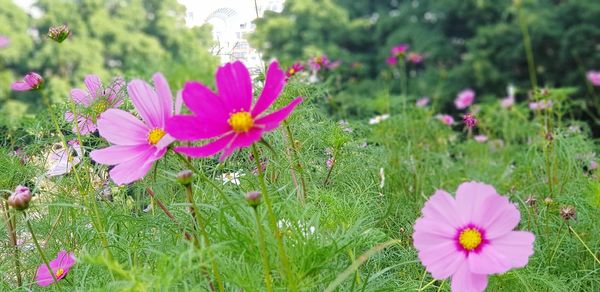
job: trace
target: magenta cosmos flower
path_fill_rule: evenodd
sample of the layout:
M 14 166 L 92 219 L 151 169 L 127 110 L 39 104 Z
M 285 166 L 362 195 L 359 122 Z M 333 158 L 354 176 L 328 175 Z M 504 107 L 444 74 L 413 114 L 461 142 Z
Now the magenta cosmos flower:
M 450 115 L 446 114 L 438 114 L 436 117 L 437 119 L 446 125 L 452 126 L 455 122 L 454 118 Z
M 454 102 L 457 109 L 464 109 L 468 107 L 473 104 L 475 97 L 475 92 L 471 89 L 465 89 L 458 94 Z
M 45 263 L 42 263 L 38 268 L 36 274 L 36 283 L 40 286 L 48 286 L 54 282 L 53 277 L 51 273 L 53 273 L 57 280 L 63 279 L 69 272 L 71 268 L 75 263 L 75 258 L 73 253 L 68 253 L 63 250 L 58 253 L 57 257 L 49 262 L 49 265 L 52 271 L 49 271 Z
M 295 62 L 292 66 L 288 68 L 286 72 L 286 76 L 289 78 L 304 70 L 304 66 L 299 62 Z
M 7 47 L 10 43 L 10 38 L 9 38 L 5 36 L 0 35 L 0 48 L 2 48 Z
M 391 66 L 395 66 L 398 62 L 398 61 L 397 57 L 393 56 L 391 56 L 386 59 L 386 63 Z
M 23 80 L 14 82 L 11 86 L 12 90 L 17 91 L 29 91 L 38 89 L 42 86 L 44 81 L 42 77 L 38 74 L 34 72 L 30 72 L 24 76 Z
M 586 75 L 587 79 L 594 85 L 596 86 L 600 86 L 600 71 L 588 71 Z
M 391 54 L 396 57 L 404 54 L 408 52 L 409 46 L 408 44 L 397 44 L 390 50 Z
M 514 204 L 510 203 L 508 199 L 498 194 L 492 186 L 476 182 L 467 182 L 459 185 L 455 198 L 443 190 L 438 190 L 425 204 L 422 210 L 422 217 L 416 221 L 413 235 L 414 245 L 418 252 L 419 259 L 436 280 L 452 277 L 452 291 L 483 291 L 487 285 L 487 275 L 503 273 L 511 269 L 525 266 L 533 252 L 534 234 L 524 231 L 512 231 L 520 221 L 520 213 Z
M 89 75 L 85 77 L 84 82 L 87 88 L 87 91 L 77 88 L 71 90 L 71 96 L 76 105 L 80 108 L 79 113 L 75 115 L 71 112 L 65 112 L 65 118 L 68 122 L 72 122 L 76 115 L 79 129 L 81 135 L 86 135 L 95 132 L 97 128 L 96 123 L 99 116 L 109 108 L 117 108 L 123 104 L 123 95 L 122 88 L 125 82 L 120 78 L 116 78 L 111 84 L 106 87 L 103 86 L 100 78 L 96 75 Z M 73 126 L 73 132 L 77 133 L 77 126 Z
M 194 157 L 207 157 L 223 151 L 220 157 L 221 161 L 231 155 L 235 149 L 246 147 L 261 139 L 263 133 L 274 130 L 292 111 L 302 100 L 302 97 L 297 97 L 286 106 L 269 114 L 264 113 L 278 97 L 285 84 L 285 74 L 279 67 L 277 62 L 271 63 L 268 69 L 264 89 L 253 105 L 252 82 L 248 71 L 244 64 L 239 62 L 229 63 L 219 68 L 216 74 L 216 83 L 218 90 L 218 94 L 214 93 L 207 87 L 197 82 L 186 82 L 183 91 L 183 100 L 194 115 L 187 115 L 175 116 L 167 121 L 167 132 L 178 140 L 189 141 L 214 138 L 215 140 L 202 146 L 185 146 L 175 147 L 175 151 Z
M 165 121 L 173 115 L 173 97 L 169 85 L 162 74 L 156 73 L 153 77 L 156 91 L 147 83 L 141 80 L 134 80 L 129 83 L 127 90 L 132 101 L 143 121 L 138 120 L 135 116 L 125 111 L 117 109 L 108 109 L 99 117 L 97 124 L 100 135 L 113 145 L 106 148 L 92 151 L 89 156 L 98 163 L 108 165 L 115 165 L 109 173 L 112 180 L 119 185 L 130 183 L 143 178 L 150 169 L 155 161 L 161 158 L 167 150 L 166 146 L 175 140 L 165 130 Z M 180 102 L 176 102 L 176 113 L 181 106 Z
M 327 68 L 328 67 L 330 62 L 327 56 L 328 55 L 322 55 L 312 58 L 308 61 L 309 65 L 309 67 L 313 70 L 318 71 L 323 68 Z

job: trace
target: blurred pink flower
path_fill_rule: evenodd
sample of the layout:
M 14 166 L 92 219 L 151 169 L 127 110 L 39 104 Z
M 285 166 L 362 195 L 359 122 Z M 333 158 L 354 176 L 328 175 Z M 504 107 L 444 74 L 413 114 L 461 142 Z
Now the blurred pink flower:
M 395 66 L 398 62 L 398 61 L 397 57 L 393 56 L 391 56 L 386 59 L 386 63 L 391 66 Z
M 75 115 L 71 112 L 65 112 L 65 119 L 69 122 L 73 122 L 76 115 L 78 125 L 74 125 L 72 131 L 77 134 L 78 127 L 81 135 L 86 135 L 95 132 L 97 128 L 96 122 L 100 115 L 108 109 L 113 108 L 117 108 L 123 104 L 124 94 L 121 89 L 126 84 L 120 77 L 116 78 L 107 88 L 103 87 L 101 80 L 97 75 L 88 75 L 83 79 L 88 91 L 77 88 L 70 90 L 71 97 L 76 105 L 80 107 L 81 111 Z
M 286 76 L 289 78 L 304 70 L 304 66 L 300 62 L 296 61 L 292 66 L 288 68 L 286 72 Z
M 455 198 L 443 190 L 437 190 L 424 205 L 421 216 L 414 224 L 413 243 L 418 252 L 418 257 L 427 270 L 434 278 L 439 280 L 451 277 L 451 291 L 482 291 L 487 287 L 488 275 L 504 273 L 511 269 L 524 267 L 533 253 L 533 244 L 536 237 L 529 231 L 512 231 L 520 222 L 520 213 L 516 206 L 505 197 L 498 194 L 493 186 L 476 182 L 466 182 L 458 186 Z
M 342 62 L 341 60 L 337 60 L 335 61 L 331 62 L 325 66 L 329 70 L 333 70 L 341 66 Z
M 530 110 L 541 110 L 551 108 L 553 104 L 551 100 L 541 100 L 538 102 L 533 102 L 529 103 L 529 106 Z
M 419 98 L 416 102 L 416 106 L 419 107 L 425 107 L 429 104 L 430 100 L 430 98 L 428 97 L 421 97 L 423 98 Z
M 471 89 L 465 89 L 458 94 L 454 102 L 457 109 L 464 109 L 468 107 L 473 104 L 475 97 L 475 92 Z
M 450 126 L 454 124 L 455 122 L 454 118 L 451 116 L 447 114 L 438 114 L 436 117 L 438 120 L 445 124 Z
M 186 82 L 183 91 L 183 98 L 187 106 L 193 114 L 175 116 L 167 121 L 167 132 L 179 140 L 190 141 L 215 139 L 201 146 L 183 146 L 175 147 L 175 151 L 193 157 L 206 157 L 214 155 L 222 151 L 220 157 L 221 161 L 228 157 L 237 149 L 248 147 L 262 138 L 263 133 L 276 129 L 282 121 L 286 119 L 297 105 L 302 102 L 302 97 L 297 97 L 284 107 L 265 115 L 266 110 L 275 102 L 285 85 L 285 74 L 280 68 L 278 62 L 272 62 L 267 70 L 265 85 L 261 94 L 253 105 L 252 81 L 246 66 L 242 63 L 238 61 L 224 65 L 219 68 L 216 74 L 216 79 L 218 94 L 213 93 L 209 88 L 197 82 L 191 81 Z
M 596 86 L 600 86 L 600 71 L 588 71 L 586 75 L 588 80 L 594 85 Z
M 463 116 L 463 121 L 465 125 L 469 128 L 473 128 L 477 125 L 478 121 L 474 115 L 470 113 L 468 113 Z
M 474 140 L 480 143 L 483 143 L 487 141 L 488 139 L 489 138 L 485 135 L 476 135 L 475 137 L 474 135 Z
M 2 48 L 7 47 L 10 43 L 10 38 L 9 38 L 5 36 L 0 35 L 0 48 Z
M 75 263 L 74 253 L 68 253 L 63 250 L 58 253 L 57 257 L 49 262 L 50 271 L 44 262 L 38 268 L 36 274 L 36 283 L 40 286 L 47 286 L 54 283 L 52 272 L 58 281 L 59 281 L 65 277 L 69 272 L 71 268 Z
M 396 57 L 404 54 L 408 51 L 409 47 L 409 45 L 407 44 L 398 44 L 393 47 L 392 46 L 391 52 L 390 50 L 392 56 L 396 56 Z
M 323 68 L 327 68 L 330 62 L 327 56 L 327 55 L 322 54 L 324 55 L 317 56 L 313 58 L 309 59 L 308 63 L 310 68 L 315 71 L 318 71 Z
M 39 89 L 43 85 L 44 79 L 38 74 L 34 72 L 30 72 L 23 77 L 25 78 L 21 81 L 17 81 L 11 84 L 11 86 L 12 90 L 17 91 L 28 91 L 35 90 Z
M 595 160 L 591 160 L 589 164 L 589 170 L 595 170 L 597 169 L 599 165 L 598 164 Z
M 414 64 L 421 64 L 424 59 L 423 55 L 417 53 L 412 52 L 408 54 L 407 59 L 410 62 Z
M 502 108 L 509 108 L 513 106 L 515 102 L 515 100 L 514 96 L 508 96 L 500 100 L 500 104 Z
M 173 97 L 167 81 L 161 73 L 156 73 L 153 77 L 155 89 L 143 80 L 133 80 L 128 85 L 128 93 L 143 122 L 138 119 L 130 113 L 119 109 L 108 109 L 99 117 L 97 124 L 100 135 L 113 145 L 102 149 L 92 151 L 89 156 L 98 163 L 108 165 L 115 165 L 109 172 L 111 179 L 118 185 L 127 184 L 143 178 L 153 165 L 155 161 L 163 157 L 169 144 L 175 140 L 165 129 L 166 120 L 173 115 Z M 175 101 L 175 112 L 179 113 L 181 102 Z

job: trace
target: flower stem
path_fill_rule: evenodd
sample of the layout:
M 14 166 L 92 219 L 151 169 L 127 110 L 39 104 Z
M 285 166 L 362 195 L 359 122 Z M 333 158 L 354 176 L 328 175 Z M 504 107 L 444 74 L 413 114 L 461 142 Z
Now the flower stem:
M 60 292 L 62 289 L 56 277 L 55 273 L 50 266 L 48 261 L 45 256 L 39 244 L 32 227 L 28 217 L 27 217 L 25 212 L 23 212 L 27 226 L 29 230 L 36 248 L 53 279 L 53 280 L 56 284 Z
M 298 197 L 301 203 L 304 204 L 307 193 L 306 183 L 304 176 L 304 170 L 300 161 L 298 153 L 299 152 L 295 144 L 293 134 L 289 125 L 286 120 L 284 121 L 285 125 L 285 130 L 287 134 L 289 143 L 292 150 L 293 158 L 293 162 L 297 171 L 300 175 L 301 184 L 302 188 L 301 192 L 298 192 Z
M 270 273 L 270 268 L 268 254 L 266 249 L 266 245 L 263 231 L 259 213 L 256 205 L 253 209 L 255 216 L 257 226 L 258 242 L 259 249 L 262 260 L 263 265 L 264 277 L 266 287 L 266 291 L 272 291 L 272 287 L 273 283 L 272 277 Z
M 16 216 L 11 216 L 8 205 L 5 201 L 3 204 L 6 217 L 6 222 L 7 228 L 8 234 L 9 232 L 10 243 L 14 250 L 14 261 L 18 287 L 22 287 L 22 280 L 20 267 L 19 250 L 17 245 L 16 224 Z
M 527 22 L 525 18 L 522 7 L 522 3 L 517 4 L 518 18 L 519 25 L 523 36 L 523 42 L 525 50 L 528 66 L 529 75 L 531 84 L 534 91 L 537 89 L 537 80 L 535 68 L 534 58 L 531 40 L 528 30 Z
M 571 226 L 569 226 L 569 229 L 574 233 L 577 238 L 583 245 L 592 256 L 595 260 L 596 262 L 600 264 L 600 260 L 598 258 L 593 252 L 581 238 Z
M 264 177 L 264 173 L 260 164 L 260 155 L 256 146 L 256 144 L 252 144 L 252 151 L 256 165 L 257 165 L 259 180 L 262 192 L 263 197 L 267 208 L 267 212 L 269 221 L 269 225 L 272 232 L 273 232 L 277 242 L 278 252 L 282 267 L 285 273 L 288 282 L 289 290 L 293 291 L 297 291 L 296 283 L 289 265 L 289 260 L 285 251 L 283 241 L 282 234 L 277 225 L 276 218 L 272 207 L 272 203 L 270 199 Z

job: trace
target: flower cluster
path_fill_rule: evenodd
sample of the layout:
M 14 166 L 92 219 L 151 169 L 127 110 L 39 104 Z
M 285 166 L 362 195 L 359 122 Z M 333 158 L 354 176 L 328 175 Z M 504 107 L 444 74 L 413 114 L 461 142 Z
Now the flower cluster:
M 397 44 L 390 49 L 390 55 L 386 59 L 386 63 L 391 66 L 397 65 L 400 60 L 405 60 L 405 61 L 415 65 L 418 65 L 422 63 L 425 57 L 421 54 L 416 52 L 409 52 L 410 46 L 407 44 Z

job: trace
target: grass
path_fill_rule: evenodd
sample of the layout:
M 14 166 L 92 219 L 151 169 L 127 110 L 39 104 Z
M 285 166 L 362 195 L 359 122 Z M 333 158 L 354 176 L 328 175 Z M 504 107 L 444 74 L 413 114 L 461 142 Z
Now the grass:
M 301 291 L 449 291 L 449 282 L 433 280 L 420 263 L 412 244 L 412 227 L 425 201 L 437 188 L 453 192 L 464 181 L 479 181 L 494 185 L 499 192 L 509 197 L 521 210 L 521 222 L 518 229 L 531 231 L 536 235 L 535 252 L 526 267 L 490 277 L 487 291 L 600 291 L 600 264 L 597 259 L 600 243 L 599 207 L 600 203 L 600 185 L 596 174 L 586 168 L 596 147 L 585 124 L 567 119 L 569 105 L 559 91 L 551 97 L 561 104 L 552 111 L 531 113 L 524 102 L 510 109 L 502 109 L 495 100 L 478 105 L 480 124 L 476 130 L 491 139 L 484 143 L 475 142 L 460 126 L 449 127 L 434 119 L 438 109 L 409 107 L 403 116 L 398 109 L 402 97 L 381 94 L 344 104 L 344 108 L 361 109 L 361 115 L 350 115 L 338 107 L 333 115 L 346 117 L 353 132 L 347 132 L 333 117 L 327 90 L 291 82 L 276 106 L 283 104 L 301 94 L 307 98 L 288 121 L 295 145 L 290 147 L 288 134 L 283 126 L 265 137 L 273 151 L 263 145 L 258 148 L 267 163 L 266 176 L 267 186 L 282 233 L 293 276 Z M 112 201 L 100 195 L 107 177 L 106 167 L 94 164 L 86 155 L 70 174 L 51 178 L 44 177 L 44 152 L 60 140 L 45 112 L 35 118 L 27 118 L 18 128 L 7 127 L 0 155 L 0 190 L 10 191 L 18 184 L 28 185 L 36 194 L 28 213 L 47 258 L 53 258 L 60 249 L 76 252 L 77 263 L 60 286 L 68 291 L 208 290 L 216 284 L 211 272 L 211 262 L 217 264 L 227 291 L 263 291 L 265 286 L 253 211 L 243 198 L 246 192 L 260 190 L 260 182 L 252 172 L 255 168 L 248 149 L 238 152 L 222 164 L 214 159 L 193 160 L 192 164 L 217 185 L 218 190 L 195 174 L 193 188 L 197 205 L 212 245 L 199 248 L 184 237 L 182 230 L 194 231 L 184 188 L 176 182 L 175 175 L 187 167 L 171 151 L 144 180 L 125 187 L 109 185 Z M 0 268 L 3 272 L 0 290 L 43 290 L 31 281 L 41 261 L 28 236 L 23 215 L 18 215 L 17 234 L 23 242 L 20 246 L 24 286 L 18 289 L 6 227 L 0 227 Z M 258 208 L 276 292 L 286 290 L 285 274 L 280 266 L 276 241 L 268 225 L 264 201 Z M 374 98 L 381 108 L 394 108 L 391 118 L 376 125 L 368 125 L 368 116 L 378 110 L 371 105 Z M 218 179 L 222 173 L 243 170 L 240 185 L 222 184 Z M 576 219 L 564 222 L 559 209 L 566 205 L 576 206 Z M 86 153 L 105 144 L 100 137 L 83 138 Z M 168 218 L 146 191 L 149 187 L 176 219 Z M 21 148 L 31 159 L 24 164 L 10 152 Z M 67 139 L 76 138 L 65 122 L 59 126 Z M 547 139 L 548 121 L 553 121 L 552 140 Z M 332 171 L 325 164 L 331 155 L 335 157 Z M 297 198 L 305 181 L 304 204 Z M 536 205 L 527 205 L 528 198 L 536 198 Z M 386 181 L 381 189 L 381 168 Z M 44 290 L 58 290 L 55 285 Z

